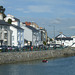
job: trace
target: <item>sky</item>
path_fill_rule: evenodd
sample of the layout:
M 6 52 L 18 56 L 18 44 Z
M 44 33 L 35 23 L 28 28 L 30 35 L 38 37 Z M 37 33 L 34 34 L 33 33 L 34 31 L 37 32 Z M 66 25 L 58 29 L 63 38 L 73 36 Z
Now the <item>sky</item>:
M 75 0 L 0 0 L 0 5 L 4 7 L 6 9 L 5 12 L 6 16 L 8 14 L 10 14 L 16 17 L 17 18 L 19 18 L 21 22 L 25 22 L 26 21 L 30 22 L 34 22 L 40 26 L 38 27 L 42 27 L 46 29 L 48 33 L 49 38 L 50 37 L 54 37 L 54 33 L 55 31 L 55 36 L 56 36 L 61 32 L 67 36 L 69 37 L 71 36 L 75 36 Z

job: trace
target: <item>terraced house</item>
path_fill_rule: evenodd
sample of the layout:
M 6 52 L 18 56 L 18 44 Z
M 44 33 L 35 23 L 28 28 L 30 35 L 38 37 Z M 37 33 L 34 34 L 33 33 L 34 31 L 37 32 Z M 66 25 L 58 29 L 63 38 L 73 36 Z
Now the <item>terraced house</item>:
M 20 47 L 24 46 L 24 31 L 20 26 L 20 20 L 9 14 L 3 19 L 7 22 L 8 22 L 10 18 L 11 22 L 12 25 L 10 27 L 10 28 L 12 31 L 12 46 L 16 46 Z
M 18 46 L 18 47 L 21 47 L 24 46 L 24 30 L 19 25 L 20 23 L 18 21 L 15 21 L 19 19 L 14 18 L 14 24 L 9 24 L 7 23 L 8 21 L 7 19 L 10 19 L 8 17 L 5 18 L 5 21 L 3 20 L 2 16 L 3 17 L 2 14 L 0 14 L 0 43 L 1 45 L 11 45 L 11 46 Z M 12 20 L 13 18 L 11 19 Z M 6 21 L 6 22 L 5 22 Z
M 24 30 L 24 39 L 27 40 L 28 40 L 28 45 L 30 45 L 30 42 L 32 46 L 37 46 L 44 43 L 41 42 L 41 33 L 38 28 L 34 28 L 36 27 L 31 25 L 33 23 L 29 22 L 27 22 L 23 23 L 22 21 L 21 26 Z
M 3 19 L 3 17 L 1 13 L 0 14 L 0 45 L 11 45 L 11 37 L 12 31 L 10 29 L 10 24 L 6 23 Z

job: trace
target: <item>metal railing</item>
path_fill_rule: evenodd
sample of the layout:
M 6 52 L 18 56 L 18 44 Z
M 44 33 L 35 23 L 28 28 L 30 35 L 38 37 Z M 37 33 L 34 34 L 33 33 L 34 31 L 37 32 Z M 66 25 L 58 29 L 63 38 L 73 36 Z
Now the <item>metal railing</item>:
M 39 47 L 41 48 L 37 47 L 32 47 L 34 48 L 23 48 L 11 49 L 4 49 L 6 48 L 0 49 L 0 52 L 19 52 L 32 51 L 37 51 L 50 50 L 56 50 L 61 49 L 59 50 L 65 49 L 63 47 L 57 48 L 53 48 L 49 47 L 47 48 L 41 47 L 43 48 Z

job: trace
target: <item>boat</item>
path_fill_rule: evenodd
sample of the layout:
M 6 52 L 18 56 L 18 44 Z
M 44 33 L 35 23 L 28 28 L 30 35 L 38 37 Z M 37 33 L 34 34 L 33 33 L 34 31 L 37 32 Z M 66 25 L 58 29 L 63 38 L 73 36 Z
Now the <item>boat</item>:
M 49 61 L 47 60 L 42 60 L 42 62 L 47 63 Z

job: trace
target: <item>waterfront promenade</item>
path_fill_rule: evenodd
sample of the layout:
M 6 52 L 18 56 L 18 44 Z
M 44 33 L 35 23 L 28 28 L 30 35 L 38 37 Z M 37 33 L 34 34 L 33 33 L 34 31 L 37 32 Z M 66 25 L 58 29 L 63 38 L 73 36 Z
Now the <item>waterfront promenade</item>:
M 25 61 L 23 62 L 27 61 L 36 60 L 42 59 L 46 59 L 50 58 L 48 59 L 53 58 L 58 58 L 68 56 L 74 56 L 75 54 L 75 48 L 71 48 L 70 47 L 66 48 L 57 50 L 48 50 L 36 51 L 32 51 L 18 52 L 1 52 L 0 55 L 0 64 L 11 63 L 20 62 Z

